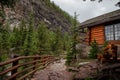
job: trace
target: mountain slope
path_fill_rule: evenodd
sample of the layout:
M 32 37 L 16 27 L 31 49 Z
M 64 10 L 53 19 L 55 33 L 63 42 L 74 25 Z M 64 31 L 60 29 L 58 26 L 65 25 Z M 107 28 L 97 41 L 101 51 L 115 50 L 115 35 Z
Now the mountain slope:
M 72 20 L 72 17 L 65 12 L 63 11 L 57 6 L 52 2 L 49 1 L 51 0 L 19 0 L 16 5 L 15 8 L 14 12 L 13 10 L 12 12 L 11 10 L 6 8 L 5 12 L 6 12 L 7 19 L 9 19 L 10 23 L 12 26 L 18 24 L 21 20 L 21 18 L 23 18 L 27 20 L 29 17 L 29 15 L 31 12 L 34 13 L 34 14 L 36 25 L 40 22 L 42 21 L 46 23 L 47 24 L 49 29 L 55 30 L 59 27 L 64 32 L 69 32 L 72 22 L 73 18 Z

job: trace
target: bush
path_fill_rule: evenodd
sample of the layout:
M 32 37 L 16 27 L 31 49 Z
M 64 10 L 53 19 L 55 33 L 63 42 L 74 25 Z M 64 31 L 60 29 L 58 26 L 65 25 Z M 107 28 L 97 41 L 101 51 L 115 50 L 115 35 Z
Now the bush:
M 72 51 L 70 51 L 67 53 L 66 60 L 66 65 L 68 65 L 68 67 L 71 63 L 73 59 L 73 55 Z
M 98 44 L 95 39 L 91 44 L 91 50 L 90 48 L 89 58 L 93 58 L 94 60 L 97 56 L 97 54 L 99 50 Z

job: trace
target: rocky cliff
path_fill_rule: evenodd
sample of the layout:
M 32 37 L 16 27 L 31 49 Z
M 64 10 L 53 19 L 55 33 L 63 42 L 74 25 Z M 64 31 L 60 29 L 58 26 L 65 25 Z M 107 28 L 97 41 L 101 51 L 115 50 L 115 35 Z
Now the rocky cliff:
M 72 21 L 73 20 L 72 17 L 65 12 L 63 11 L 57 6 L 52 2 L 49 0 L 18 0 L 18 1 L 15 7 L 14 6 L 14 10 L 13 10 L 9 8 L 5 8 L 5 12 L 7 17 L 6 16 L 7 21 L 9 21 L 11 26 L 14 26 L 19 24 L 22 18 L 23 18 L 27 21 L 29 18 L 30 17 L 29 14 L 32 13 L 34 14 L 36 25 L 40 22 L 42 21 L 46 23 L 47 24 L 49 29 L 55 30 L 59 27 L 64 32 L 68 32 L 70 29 Z

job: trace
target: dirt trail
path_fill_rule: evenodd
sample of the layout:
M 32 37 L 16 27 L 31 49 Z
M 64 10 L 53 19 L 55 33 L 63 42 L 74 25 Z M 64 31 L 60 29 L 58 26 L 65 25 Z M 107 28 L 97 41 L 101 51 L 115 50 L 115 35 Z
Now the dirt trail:
M 72 80 L 72 73 L 71 73 L 66 70 L 65 61 L 66 60 L 62 59 L 60 60 L 55 62 L 51 64 L 46 68 L 43 70 L 41 70 L 35 73 L 34 78 L 31 80 Z

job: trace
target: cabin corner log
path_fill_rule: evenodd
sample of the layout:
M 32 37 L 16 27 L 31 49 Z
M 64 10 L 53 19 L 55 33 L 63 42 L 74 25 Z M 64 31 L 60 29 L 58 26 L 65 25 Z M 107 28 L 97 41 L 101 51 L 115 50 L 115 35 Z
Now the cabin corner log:
M 110 44 L 108 45 L 103 49 L 104 53 L 102 54 L 97 54 L 97 57 L 98 61 L 102 62 L 100 63 L 107 62 L 118 62 L 117 49 L 119 48 L 117 46 L 113 44 Z
M 20 56 L 14 55 L 13 58 L 8 61 L 2 62 L 0 63 L 0 67 L 7 66 L 5 65 L 12 64 L 12 66 L 8 68 L 7 67 L 4 71 L 0 72 L 0 76 L 2 76 L 8 73 L 9 72 L 11 72 L 11 76 L 8 77 L 4 80 L 18 80 L 24 78 L 24 79 L 32 74 L 39 69 L 41 69 L 45 68 L 48 64 L 52 62 L 54 58 L 52 58 L 54 57 L 50 55 L 38 56 L 40 55 L 32 56 Z M 31 61 L 28 62 L 20 63 L 21 59 L 22 60 L 26 59 L 24 60 L 28 59 Z M 18 68 L 25 66 L 26 65 L 28 66 L 26 68 L 22 70 L 18 70 Z M 22 73 L 26 72 L 27 70 L 27 73 L 26 74 L 21 76 Z

